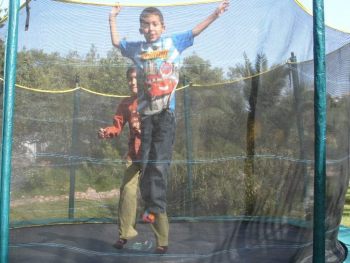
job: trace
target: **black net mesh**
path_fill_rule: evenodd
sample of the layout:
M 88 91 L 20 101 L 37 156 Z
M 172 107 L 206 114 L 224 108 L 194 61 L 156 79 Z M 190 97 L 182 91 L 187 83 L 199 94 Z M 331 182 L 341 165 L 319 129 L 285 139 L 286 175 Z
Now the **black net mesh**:
M 111 7 L 73 4 L 45 0 L 31 2 L 29 31 L 23 30 L 27 14 L 23 8 L 20 17 L 19 42 L 14 126 L 11 189 L 11 223 L 10 262 L 117 262 L 144 262 L 145 258 L 152 262 L 312 262 L 312 241 L 314 162 L 314 110 L 312 18 L 293 0 L 257 0 L 232 2 L 229 10 L 195 40 L 195 45 L 183 53 L 179 88 L 176 93 L 176 137 L 168 185 L 168 214 L 171 218 L 169 255 L 159 258 L 143 248 L 131 247 L 125 252 L 116 251 L 111 245 L 117 236 L 117 227 L 113 224 L 62 226 L 57 224 L 79 222 L 117 222 L 119 191 L 125 167 L 123 157 L 128 148 L 128 132 L 113 140 L 98 140 L 97 135 L 98 128 L 111 125 L 116 107 L 128 93 L 125 71 L 131 63 L 111 46 L 107 16 Z M 326 27 L 327 74 L 327 171 L 326 252 L 327 262 L 342 262 L 346 253 L 337 240 L 349 174 L 349 144 L 350 34 Z M 191 28 L 214 10 L 216 3 L 182 6 L 162 7 L 168 32 L 185 30 Z M 138 20 L 142 7 L 124 7 L 119 18 L 120 34 L 128 39 L 140 39 Z M 147 226 L 139 224 L 139 240 L 152 238 L 152 234 Z M 4 61 L 4 43 L 7 27 L 6 22 L 1 30 L 1 61 Z M 15 228 L 40 224 L 40 228 Z M 48 224 L 55 224 L 57 228 L 43 227 Z

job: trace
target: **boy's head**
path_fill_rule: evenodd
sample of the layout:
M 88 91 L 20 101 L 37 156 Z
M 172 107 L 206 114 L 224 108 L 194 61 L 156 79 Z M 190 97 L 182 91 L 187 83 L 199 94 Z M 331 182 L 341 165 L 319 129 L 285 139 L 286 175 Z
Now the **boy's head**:
M 127 69 L 126 74 L 127 80 L 130 91 L 132 95 L 136 95 L 138 90 L 137 89 L 137 75 L 136 68 L 135 66 L 131 66 Z
M 143 10 L 140 15 L 140 28 L 139 30 L 141 34 L 143 34 L 147 42 L 154 42 L 158 40 L 164 32 L 165 30 L 164 19 L 162 14 L 160 10 L 154 7 L 148 7 Z

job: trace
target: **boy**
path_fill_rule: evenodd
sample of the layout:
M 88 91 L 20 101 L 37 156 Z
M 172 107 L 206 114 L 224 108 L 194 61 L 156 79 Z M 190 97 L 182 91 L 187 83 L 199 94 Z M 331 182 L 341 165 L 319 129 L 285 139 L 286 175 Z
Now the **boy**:
M 137 207 L 137 194 L 140 171 L 140 154 L 141 156 L 140 148 L 141 140 L 139 116 L 137 110 L 137 90 L 136 67 L 129 67 L 126 73 L 129 89 L 130 89 L 131 97 L 123 99 L 119 105 L 118 105 L 116 113 L 113 119 L 113 126 L 98 129 L 98 137 L 103 139 L 116 137 L 121 133 L 126 123 L 129 123 L 129 149 L 126 157 L 127 165 L 124 175 L 123 181 L 120 190 L 120 196 L 118 210 L 118 218 L 119 238 L 113 246 L 118 249 L 122 249 L 127 242 L 127 240 L 136 236 L 138 232 L 135 230 Z
M 167 177 L 169 171 L 175 132 L 175 89 L 179 80 L 179 62 L 181 52 L 193 45 L 193 39 L 197 36 L 229 8 L 229 0 L 223 0 L 212 14 L 191 30 L 166 37 L 161 36 L 165 31 L 163 15 L 157 8 L 149 7 L 143 10 L 140 16 L 140 33 L 145 37 L 145 41 L 135 42 L 130 42 L 120 39 L 117 29 L 116 18 L 120 11 L 120 6 L 113 7 L 109 17 L 112 44 L 121 50 L 122 55 L 132 59 L 136 66 L 139 86 L 138 93 L 138 109 L 141 119 L 141 145 L 142 171 L 140 181 L 140 188 L 142 197 L 145 202 L 145 211 L 143 217 L 144 221 L 152 224 L 157 238 L 157 244 L 156 253 L 166 253 L 168 246 L 168 235 L 169 229 L 166 211 L 166 199 Z

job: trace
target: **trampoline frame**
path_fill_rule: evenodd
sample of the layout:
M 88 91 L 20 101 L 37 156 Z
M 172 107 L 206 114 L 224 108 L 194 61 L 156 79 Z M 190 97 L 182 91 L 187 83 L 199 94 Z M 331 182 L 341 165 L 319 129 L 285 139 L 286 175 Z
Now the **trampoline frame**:
M 313 251 L 313 262 L 325 262 L 325 188 L 326 148 L 325 144 L 326 132 L 326 85 L 325 62 L 325 38 L 324 5 L 323 0 L 313 0 L 314 56 L 314 79 L 315 87 L 314 91 L 315 127 L 315 157 L 314 210 Z M 9 3 L 9 17 L 8 36 L 6 42 L 4 73 L 4 99 L 2 141 L 1 178 L 0 193 L 1 207 L 0 244 L 0 263 L 7 263 L 9 255 L 9 222 L 10 200 L 11 167 L 12 145 L 13 126 L 15 91 L 16 70 L 17 58 L 18 32 L 18 25 L 20 4 L 20 0 L 11 0 Z

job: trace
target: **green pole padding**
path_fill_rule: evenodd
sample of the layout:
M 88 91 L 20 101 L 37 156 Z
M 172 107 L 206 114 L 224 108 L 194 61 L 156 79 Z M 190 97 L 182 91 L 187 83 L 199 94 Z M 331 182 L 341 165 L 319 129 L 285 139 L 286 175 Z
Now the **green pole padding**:
M 296 122 L 297 126 L 299 141 L 299 158 L 302 160 L 306 159 L 305 158 L 305 152 L 304 148 L 305 144 L 304 135 L 304 126 L 302 112 L 302 92 L 301 88 L 299 84 L 299 76 L 298 72 L 297 59 L 294 53 L 292 51 L 290 61 L 292 62 L 290 66 L 291 68 L 292 81 L 294 100 L 294 105 L 297 118 Z M 303 166 L 305 166 L 304 163 Z
M 299 83 L 299 79 L 297 59 L 294 53 L 295 52 L 291 52 L 290 63 L 291 61 L 290 67 L 291 71 L 292 85 L 294 97 L 294 106 L 297 118 L 296 117 L 296 122 L 298 134 L 299 142 L 299 160 L 305 160 L 305 153 L 304 146 L 305 148 L 304 129 L 303 116 L 302 103 L 303 89 Z M 307 208 L 307 201 L 306 196 L 307 198 L 308 180 L 307 165 L 303 162 L 299 164 L 300 168 L 296 175 L 302 177 L 304 181 L 303 197 L 304 201 L 304 207 Z
M 79 115 L 80 109 L 80 91 L 81 90 L 77 89 L 74 93 L 73 117 L 72 128 L 71 152 L 71 156 L 76 156 L 77 152 L 76 146 L 78 138 L 78 123 L 77 123 Z M 74 162 L 74 159 L 71 159 L 70 172 L 70 183 L 69 198 L 69 202 L 68 215 L 69 219 L 73 219 L 74 218 L 75 210 L 75 195 L 76 173 L 76 167 L 73 162 Z M 80 88 L 79 87 L 79 78 L 80 77 L 76 76 L 76 88 Z
M 189 205 L 187 206 L 189 211 L 189 216 L 193 216 L 193 182 L 193 171 L 192 166 L 193 160 L 192 151 L 193 153 L 192 146 L 192 134 L 190 110 L 190 93 L 189 89 L 191 86 L 190 84 L 188 87 L 184 89 L 184 107 L 185 121 L 186 143 L 186 148 L 187 168 L 188 184 L 187 195 L 189 200 L 186 200 L 185 201 L 185 207 L 187 202 L 188 201 Z M 184 79 L 183 86 L 186 86 L 188 84 L 185 75 Z
M 313 238 L 313 263 L 321 263 L 325 262 L 325 200 L 326 178 L 325 174 L 326 170 L 326 95 L 325 52 L 325 36 L 324 13 L 324 5 L 323 0 L 313 0 L 313 15 L 314 59 L 314 83 L 315 87 L 314 96 L 315 135 L 315 168 L 314 191 L 314 215 Z
M 8 263 L 9 224 L 10 202 L 11 163 L 12 147 L 13 116 L 14 112 L 15 89 L 16 75 L 17 50 L 18 40 L 18 19 L 20 4 L 19 0 L 11 0 L 9 3 L 9 9 L 8 32 L 6 44 L 5 62 L 4 69 L 4 87 L 3 112 L 2 147 L 1 170 L 1 189 L 0 208 L 1 214 L 0 237 L 0 263 Z

